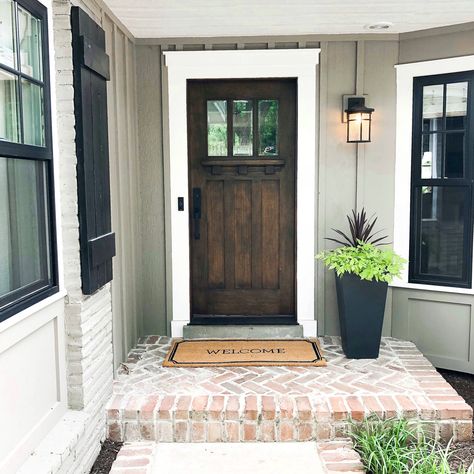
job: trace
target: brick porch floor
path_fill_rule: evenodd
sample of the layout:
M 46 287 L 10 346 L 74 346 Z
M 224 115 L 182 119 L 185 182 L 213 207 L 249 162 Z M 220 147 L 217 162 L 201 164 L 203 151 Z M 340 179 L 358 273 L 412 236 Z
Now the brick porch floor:
M 406 417 L 421 423 L 438 438 L 464 440 L 472 436 L 472 410 L 411 343 L 390 338 L 383 339 L 379 358 L 375 360 L 350 360 L 344 357 L 338 337 L 321 337 L 322 348 L 329 364 L 326 368 L 306 367 L 164 368 L 160 365 L 171 343 L 168 337 L 150 336 L 139 341 L 136 348 L 131 351 L 127 362 L 122 368 L 114 385 L 114 395 L 109 404 L 107 414 L 109 437 L 115 440 L 177 442 L 300 441 L 337 439 L 346 436 L 350 420 L 359 421 L 373 412 L 382 417 Z

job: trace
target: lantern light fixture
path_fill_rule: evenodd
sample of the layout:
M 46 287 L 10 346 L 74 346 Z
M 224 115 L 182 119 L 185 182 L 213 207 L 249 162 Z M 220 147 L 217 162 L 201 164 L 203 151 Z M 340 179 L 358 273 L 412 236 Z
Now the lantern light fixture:
M 366 143 L 371 142 L 371 120 L 374 109 L 370 108 L 365 105 L 365 97 L 349 97 L 347 100 L 347 107 L 345 111 L 347 122 L 347 143 Z

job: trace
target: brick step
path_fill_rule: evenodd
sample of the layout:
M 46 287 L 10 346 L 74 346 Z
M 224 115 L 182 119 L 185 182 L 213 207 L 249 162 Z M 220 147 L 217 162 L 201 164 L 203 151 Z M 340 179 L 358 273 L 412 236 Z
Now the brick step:
M 143 395 L 113 395 L 107 407 L 108 436 L 114 441 L 203 442 L 237 442 L 310 441 L 333 440 L 346 437 L 352 421 L 360 421 L 374 413 L 382 418 L 401 417 L 414 420 L 439 439 L 449 440 L 453 437 L 457 441 L 472 439 L 472 409 L 457 395 L 428 395 L 321 396 L 241 395 Z

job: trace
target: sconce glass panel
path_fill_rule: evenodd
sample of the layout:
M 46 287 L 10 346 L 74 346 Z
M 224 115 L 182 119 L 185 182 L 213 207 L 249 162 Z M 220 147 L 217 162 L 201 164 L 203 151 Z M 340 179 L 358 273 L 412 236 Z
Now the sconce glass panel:
M 362 143 L 371 141 L 371 113 L 362 113 L 359 112 L 355 113 L 348 113 L 348 121 L 347 138 L 347 142 L 352 143 Z

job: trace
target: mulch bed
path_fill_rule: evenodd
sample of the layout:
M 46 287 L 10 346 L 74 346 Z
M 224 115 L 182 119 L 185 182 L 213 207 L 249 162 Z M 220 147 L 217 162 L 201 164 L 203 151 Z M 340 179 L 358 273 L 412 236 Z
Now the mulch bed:
M 111 471 L 111 467 L 117 456 L 117 455 L 123 444 L 124 443 L 118 442 L 114 442 L 107 439 L 102 443 L 102 447 L 100 452 L 89 474 L 107 474 Z
M 459 395 L 463 397 L 470 406 L 474 408 L 474 375 L 440 369 L 439 368 L 439 373 L 444 377 L 446 381 L 452 385 Z M 453 455 L 450 462 L 451 467 L 455 470 L 459 468 L 462 464 L 467 469 L 474 461 L 474 441 L 465 442 L 459 442 L 452 445 Z

